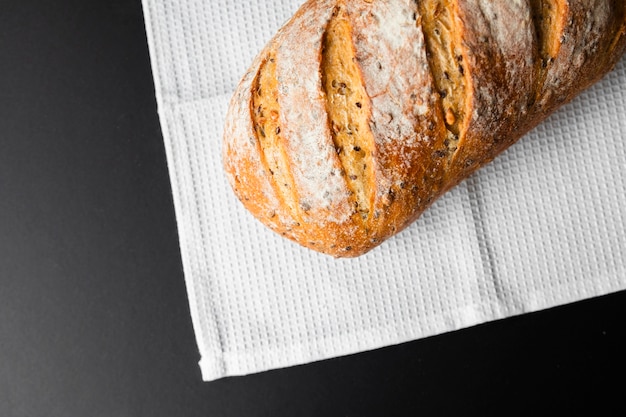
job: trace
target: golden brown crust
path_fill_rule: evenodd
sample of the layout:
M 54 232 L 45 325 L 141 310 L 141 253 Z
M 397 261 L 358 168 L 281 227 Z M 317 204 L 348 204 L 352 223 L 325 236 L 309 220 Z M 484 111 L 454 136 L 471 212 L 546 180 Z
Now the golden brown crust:
M 338 257 L 361 255 L 412 223 L 437 197 L 492 159 L 566 101 L 610 71 L 626 48 L 626 8 L 624 0 L 309 0 L 255 59 L 233 96 L 226 121 L 223 152 L 224 168 L 234 191 L 249 211 L 271 229 L 305 246 Z

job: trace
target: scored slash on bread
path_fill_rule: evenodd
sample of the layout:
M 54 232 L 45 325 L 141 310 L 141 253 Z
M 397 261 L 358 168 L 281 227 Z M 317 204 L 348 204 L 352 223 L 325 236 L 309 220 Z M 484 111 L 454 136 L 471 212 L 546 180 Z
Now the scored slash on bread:
M 626 1 L 620 0 L 313 0 L 306 2 L 256 58 L 232 97 L 225 125 L 223 155 L 225 171 L 233 190 L 249 211 L 271 229 L 307 247 L 337 257 L 358 257 L 411 224 L 434 200 L 488 162 L 557 109 L 611 70 L 626 48 Z

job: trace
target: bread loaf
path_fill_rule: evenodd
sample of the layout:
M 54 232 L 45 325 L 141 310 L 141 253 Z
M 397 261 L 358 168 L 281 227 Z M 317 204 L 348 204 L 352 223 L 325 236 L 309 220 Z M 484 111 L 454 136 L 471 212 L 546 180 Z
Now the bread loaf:
M 286 23 L 252 63 L 231 100 L 224 133 L 223 162 L 230 184 L 247 209 L 272 230 L 309 248 L 340 258 L 361 255 L 411 224 L 438 197 L 492 159 L 558 108 L 612 69 L 626 48 L 626 0 L 310 0 Z

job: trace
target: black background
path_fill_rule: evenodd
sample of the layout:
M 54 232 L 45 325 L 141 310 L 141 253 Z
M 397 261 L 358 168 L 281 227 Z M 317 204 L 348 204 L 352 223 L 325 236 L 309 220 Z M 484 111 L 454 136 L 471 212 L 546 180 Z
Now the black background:
M 201 382 L 197 352 L 184 285 L 171 192 L 158 118 L 140 1 L 135 0 L 93 1 L 0 1 L 0 416 L 303 416 L 534 415 L 560 410 L 574 415 L 585 407 L 621 410 L 625 380 L 626 292 L 619 293 L 366 353 L 244 377 L 229 378 L 210 383 Z

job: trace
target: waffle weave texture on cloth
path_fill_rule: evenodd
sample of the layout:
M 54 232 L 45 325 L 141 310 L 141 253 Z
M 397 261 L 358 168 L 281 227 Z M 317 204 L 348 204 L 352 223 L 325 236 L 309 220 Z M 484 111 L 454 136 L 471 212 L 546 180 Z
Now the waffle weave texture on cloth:
M 622 59 L 612 73 L 559 111 L 483 169 L 441 198 L 413 226 L 361 258 L 337 260 L 302 248 L 274 234 L 250 216 L 234 196 L 221 169 L 221 147 L 223 123 L 230 95 L 256 54 L 301 4 L 301 0 L 260 0 L 250 3 L 225 0 L 143 0 L 156 94 L 171 179 L 185 278 L 204 380 L 253 373 L 368 350 L 626 289 L 626 59 Z

